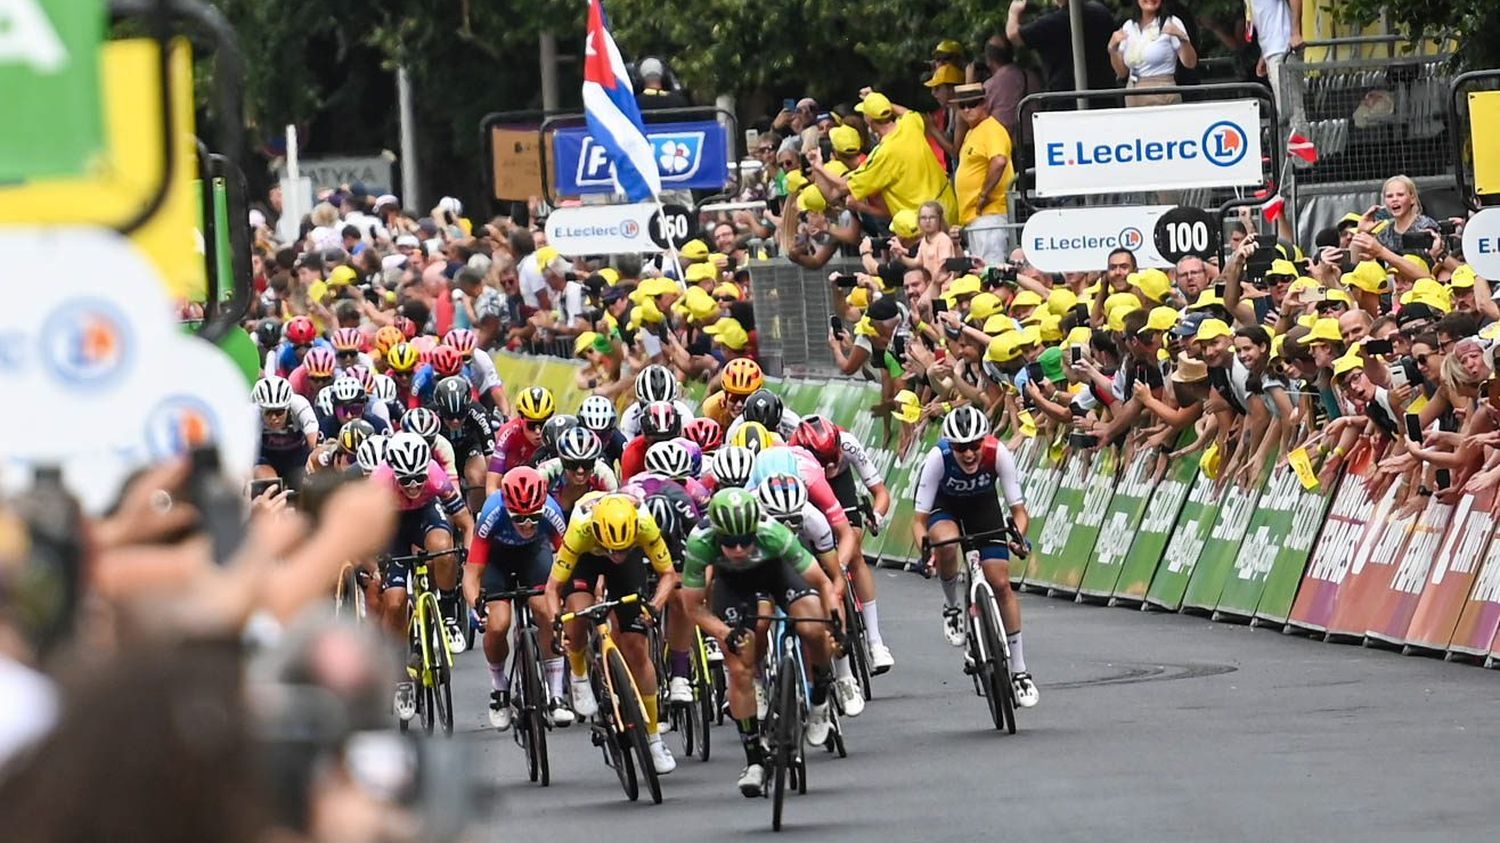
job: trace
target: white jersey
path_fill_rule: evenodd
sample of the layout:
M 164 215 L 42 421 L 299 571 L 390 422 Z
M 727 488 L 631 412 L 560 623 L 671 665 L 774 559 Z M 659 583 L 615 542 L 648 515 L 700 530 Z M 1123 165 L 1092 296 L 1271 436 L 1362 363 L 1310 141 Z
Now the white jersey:
M 784 408 L 775 433 L 779 434 L 783 440 L 789 439 L 802 419 L 795 413 L 789 409 Z M 738 416 L 730 424 L 725 434 L 725 440 L 729 442 L 735 431 L 745 423 L 743 416 Z
M 481 351 L 477 351 L 471 355 L 468 378 L 476 390 L 482 395 L 486 394 L 494 387 L 503 387 L 504 383 L 498 374 L 492 358 L 487 354 Z
M 869 490 L 883 484 L 884 480 L 869 453 L 858 440 L 848 430 L 840 430 L 840 445 L 843 457 L 836 475 L 842 474 L 852 467 L 856 470 L 861 481 Z
M 638 401 L 629 405 L 621 415 L 618 426 L 621 433 L 625 435 L 627 441 L 641 435 L 641 417 L 644 411 L 645 405 Z M 689 405 L 679 399 L 672 402 L 677 409 L 681 420 L 684 425 L 696 417 L 695 413 Z
M 802 507 L 802 527 L 799 533 L 799 538 L 812 549 L 815 555 L 833 551 L 836 546 L 834 535 L 825 515 L 808 500 Z

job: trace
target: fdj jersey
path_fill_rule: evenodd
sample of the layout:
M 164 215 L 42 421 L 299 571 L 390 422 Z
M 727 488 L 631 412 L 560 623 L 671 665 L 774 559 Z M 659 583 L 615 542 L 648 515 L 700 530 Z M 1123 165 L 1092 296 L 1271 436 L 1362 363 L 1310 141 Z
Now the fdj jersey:
M 1023 503 L 1015 465 L 1011 454 L 993 437 L 986 437 L 981 446 L 979 462 L 974 474 L 966 473 L 959 465 L 948 440 L 943 439 L 928 453 L 919 478 L 914 509 L 921 513 L 931 513 L 938 499 L 995 497 L 997 485 L 1009 505 L 1014 506 Z

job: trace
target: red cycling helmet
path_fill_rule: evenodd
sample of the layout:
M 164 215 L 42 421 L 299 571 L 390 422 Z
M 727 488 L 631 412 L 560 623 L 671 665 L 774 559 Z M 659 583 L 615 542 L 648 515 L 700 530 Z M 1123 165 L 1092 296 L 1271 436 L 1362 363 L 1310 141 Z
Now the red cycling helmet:
M 403 316 L 396 316 L 393 323 L 396 327 L 400 329 L 407 340 L 411 339 L 417 335 L 419 327 L 414 321 L 407 317 Z
M 336 358 L 334 352 L 325 346 L 317 346 L 309 350 L 303 360 L 303 364 L 310 376 L 321 378 L 331 378 L 334 374 L 336 363 Z
M 522 466 L 511 469 L 503 476 L 500 486 L 506 508 L 512 515 L 530 515 L 540 512 L 545 505 L 548 495 L 547 483 L 539 471 L 531 466 Z
M 303 345 L 310 344 L 317 338 L 317 330 L 313 321 L 308 316 L 296 316 L 286 323 L 284 330 L 284 337 L 294 345 Z
M 336 352 L 360 351 L 363 342 L 363 334 L 356 328 L 341 328 L 333 332 L 331 339 L 332 344 Z
M 448 345 L 438 345 L 432 349 L 429 355 L 429 361 L 433 368 L 439 376 L 446 377 L 459 374 L 463 367 L 463 359 L 459 351 Z
M 666 401 L 659 401 L 648 404 L 642 414 L 641 421 L 642 432 L 648 441 L 658 441 L 679 437 L 682 433 L 682 423 L 680 415 L 675 405 Z
M 723 444 L 723 427 L 715 420 L 706 416 L 693 419 L 686 423 L 683 429 L 683 435 L 698 445 L 703 452 L 707 453 L 715 450 Z
M 841 431 L 838 426 L 819 416 L 809 416 L 799 423 L 791 436 L 789 444 L 802 447 L 809 451 L 825 466 L 832 466 L 837 462 L 840 452 L 840 437 Z

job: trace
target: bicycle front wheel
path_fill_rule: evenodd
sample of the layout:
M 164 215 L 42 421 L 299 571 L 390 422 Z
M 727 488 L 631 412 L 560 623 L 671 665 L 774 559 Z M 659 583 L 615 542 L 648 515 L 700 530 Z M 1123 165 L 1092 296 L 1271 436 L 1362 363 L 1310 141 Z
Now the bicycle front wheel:
M 866 701 L 872 700 L 873 696 L 869 647 L 863 618 L 857 607 L 852 593 L 853 587 L 852 582 L 846 589 L 844 599 L 844 610 L 848 625 L 846 646 L 851 668 Z
M 998 613 L 998 608 L 992 596 L 985 595 L 978 605 L 981 634 L 984 638 L 985 660 L 980 667 L 982 671 L 981 677 L 994 726 L 997 730 L 1007 730 L 1013 735 L 1015 731 L 1014 714 L 1010 686 L 1008 663 L 1004 655 L 1003 626 Z
M 801 707 L 798 700 L 797 685 L 802 679 L 794 658 L 788 655 L 783 658 L 777 672 L 776 683 L 772 700 L 773 735 L 772 762 L 775 768 L 773 790 L 773 830 L 778 831 L 782 828 L 783 806 L 788 775 L 796 762 L 797 751 L 801 738 Z
M 611 681 L 618 699 L 621 721 L 618 725 L 635 757 L 640 776 L 645 782 L 655 804 L 661 804 L 662 798 L 659 779 L 651 758 L 649 727 L 644 714 L 638 691 L 622 655 L 618 650 L 610 650 L 608 660 Z
M 524 747 L 527 754 L 528 773 L 530 780 L 546 786 L 550 784 L 550 772 L 547 754 L 546 729 L 543 713 L 546 697 L 542 685 L 537 636 L 535 628 L 527 628 L 522 631 L 518 656 L 521 663 L 521 717 L 518 726 L 522 726 L 526 733 Z

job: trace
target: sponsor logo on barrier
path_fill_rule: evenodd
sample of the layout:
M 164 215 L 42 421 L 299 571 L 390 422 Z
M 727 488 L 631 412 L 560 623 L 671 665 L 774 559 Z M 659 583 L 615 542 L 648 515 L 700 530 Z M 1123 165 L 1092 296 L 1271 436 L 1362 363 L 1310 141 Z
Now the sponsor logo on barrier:
M 1245 539 L 1244 547 L 1235 560 L 1235 577 L 1241 580 L 1255 580 L 1264 579 L 1272 570 L 1276 557 L 1280 551 L 1280 545 L 1268 526 L 1263 525 Z
M 1139 452 L 1132 460 L 1116 491 L 1119 496 L 1134 498 L 1143 498 L 1151 492 L 1150 474 L 1154 463 L 1154 452 Z
M 1190 519 L 1173 536 L 1164 556 L 1168 571 L 1174 573 L 1191 572 L 1195 565 L 1205 542 L 1200 534 L 1201 526 L 1197 519 Z
M 1429 570 L 1453 507 L 1435 502 L 1430 503 L 1415 529 L 1402 557 L 1400 566 L 1392 582 L 1392 589 L 1408 594 L 1421 595 Z
M 129 329 L 124 315 L 113 305 L 101 299 L 81 298 L 61 304 L 44 323 L 41 333 L 43 358 L 54 375 L 67 384 L 80 386 L 96 384 L 116 377 L 128 362 L 130 347 Z
M 1102 522 L 1113 492 L 1110 485 L 1111 476 L 1101 473 L 1095 475 L 1095 481 L 1088 486 L 1085 492 L 1083 508 L 1078 520 L 1081 525 L 1088 527 L 1098 527 Z
M 1322 521 L 1322 501 L 1320 496 L 1312 493 L 1302 493 L 1294 513 L 1292 525 L 1285 544 L 1287 548 L 1301 552 L 1309 551 L 1316 537 L 1318 528 Z
M 1069 507 L 1065 503 L 1055 507 L 1049 515 L 1046 523 L 1038 542 L 1040 552 L 1045 555 L 1050 555 L 1059 552 L 1065 545 L 1073 524 Z
M 1307 577 L 1337 584 L 1343 582 L 1350 569 L 1354 548 L 1364 530 L 1361 513 L 1370 506 L 1368 480 L 1360 475 L 1346 475 L 1336 495 L 1327 529 L 1313 556 Z
M 193 448 L 214 442 L 218 428 L 211 406 L 195 396 L 179 395 L 166 398 L 148 415 L 145 424 L 145 441 L 148 453 L 154 461 L 184 454 Z
M 1238 486 L 1231 486 L 1220 509 L 1220 514 L 1211 535 L 1214 540 L 1237 542 L 1244 534 L 1255 508 L 1253 495 Z
M 1131 539 L 1130 520 L 1128 513 L 1122 512 L 1114 512 L 1108 522 L 1104 524 L 1096 543 L 1093 564 L 1110 566 L 1120 564 L 1128 552 Z
M 1147 533 L 1166 534 L 1172 529 L 1177 512 L 1187 492 L 1187 484 L 1171 478 L 1162 480 L 1152 498 L 1140 527 L 1141 532 Z
M 1486 563 L 1475 583 L 1473 591 L 1469 598 L 1470 602 L 1479 603 L 1489 603 L 1500 602 L 1500 542 L 1492 542 L 1486 557 Z
M 1432 577 L 1432 583 L 1436 585 L 1441 583 L 1447 571 L 1465 575 L 1473 573 L 1478 563 L 1484 543 L 1490 536 L 1494 528 L 1494 519 L 1489 513 L 1472 510 L 1458 535 L 1458 546 L 1438 554 Z

